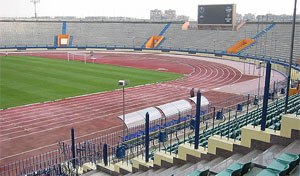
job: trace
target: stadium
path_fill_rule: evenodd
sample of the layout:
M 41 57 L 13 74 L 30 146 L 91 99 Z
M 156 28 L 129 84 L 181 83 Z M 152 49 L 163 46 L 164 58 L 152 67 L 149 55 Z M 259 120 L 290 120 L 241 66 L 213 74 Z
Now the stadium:
M 191 176 L 202 175 L 243 175 L 250 176 L 287 175 L 296 176 L 300 174 L 300 22 L 296 19 L 296 0 L 293 18 L 285 21 L 273 20 L 237 20 L 237 4 L 225 4 L 197 5 L 197 21 L 167 20 L 153 20 L 96 18 L 76 19 L 67 17 L 55 18 L 38 18 L 35 11 L 35 18 L 0 18 L 0 147 L 0 176 L 52 176 L 83 175 L 87 176 L 108 175 L 159 175 L 164 176 L 187 175 Z M 34 5 L 40 1 L 33 0 Z

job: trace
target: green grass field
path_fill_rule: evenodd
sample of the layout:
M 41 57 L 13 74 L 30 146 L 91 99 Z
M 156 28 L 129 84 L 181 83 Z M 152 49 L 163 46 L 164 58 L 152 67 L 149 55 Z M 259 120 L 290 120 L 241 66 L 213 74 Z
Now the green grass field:
M 155 71 L 123 67 L 97 64 L 85 63 L 74 61 L 69 62 L 65 60 L 40 58 L 23 56 L 9 56 L 7 57 L 0 57 L 0 109 L 34 103 L 49 101 L 69 97 L 104 91 L 114 90 L 120 88 L 117 83 L 120 80 L 124 79 L 130 81 L 130 87 L 140 85 L 171 80 L 182 77 L 182 75 L 173 73 L 166 73 Z

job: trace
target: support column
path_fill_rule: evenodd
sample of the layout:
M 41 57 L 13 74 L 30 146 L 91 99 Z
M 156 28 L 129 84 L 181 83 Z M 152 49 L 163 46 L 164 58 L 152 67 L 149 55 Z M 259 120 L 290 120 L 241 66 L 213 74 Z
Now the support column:
M 106 143 L 103 145 L 103 157 L 104 165 L 107 166 L 108 164 L 108 147 Z
M 73 127 L 71 130 L 71 146 L 72 158 L 72 162 L 73 168 L 77 167 L 74 165 L 76 165 L 76 161 L 75 148 L 75 131 Z
M 149 114 L 147 111 L 146 115 L 146 119 L 145 130 L 145 162 L 149 162 L 149 125 L 150 127 L 149 118 Z
M 263 105 L 262 112 L 261 129 L 263 131 L 265 131 L 266 125 L 267 110 L 269 93 L 270 80 L 271 70 L 271 64 L 268 60 L 267 62 L 266 69 L 265 85 L 264 92 Z
M 199 145 L 199 137 L 200 121 L 200 116 L 201 100 L 201 94 L 200 90 L 198 90 L 197 95 L 196 113 L 195 128 L 195 142 L 194 149 L 198 149 Z

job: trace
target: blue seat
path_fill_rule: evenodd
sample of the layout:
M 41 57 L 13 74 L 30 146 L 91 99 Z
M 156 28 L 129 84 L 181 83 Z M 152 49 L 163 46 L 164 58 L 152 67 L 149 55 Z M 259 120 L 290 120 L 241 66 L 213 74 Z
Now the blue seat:
M 199 171 L 201 170 L 196 170 L 192 172 L 187 175 L 188 176 L 207 176 L 209 174 L 209 170 Z
M 151 129 L 151 133 L 152 132 L 156 131 L 160 129 L 160 125 L 157 124 L 150 128 Z
M 173 119 L 175 120 L 172 120 L 173 125 L 177 124 L 179 121 L 177 119 Z
M 139 136 L 146 134 L 145 133 L 145 131 L 143 130 L 139 130 L 138 132 Z
M 280 171 L 272 169 L 267 168 L 267 169 L 262 170 L 257 176 L 281 176 L 281 175 Z
M 300 159 L 299 155 L 287 153 L 284 153 L 282 154 L 276 158 L 276 160 L 287 163 L 289 166 L 289 170 L 288 168 L 287 173 L 290 173 L 299 163 Z
M 225 175 L 231 176 L 235 176 L 242 175 L 246 174 L 249 170 L 251 166 L 251 162 L 243 164 L 241 163 L 234 163 L 229 166 L 224 170 L 218 174 L 216 175 L 221 176 L 227 176 Z
M 227 169 L 217 174 L 216 176 L 239 176 L 241 172 L 241 169 L 236 170 L 232 171 L 234 170 L 227 170 Z
M 128 135 L 127 137 L 126 135 L 124 138 L 123 136 L 123 141 L 128 141 L 129 139 Z
M 276 170 L 279 171 L 280 174 L 278 175 L 286 175 L 288 171 L 289 167 L 289 163 L 287 162 L 275 159 L 272 163 L 267 166 L 268 169 Z

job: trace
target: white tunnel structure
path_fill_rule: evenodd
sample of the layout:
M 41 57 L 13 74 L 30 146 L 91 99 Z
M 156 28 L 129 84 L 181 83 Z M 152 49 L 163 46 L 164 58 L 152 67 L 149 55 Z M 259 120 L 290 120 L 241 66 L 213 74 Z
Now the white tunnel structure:
M 201 96 L 201 109 L 200 107 L 201 112 L 205 114 L 206 113 L 208 112 L 209 104 L 209 102 L 207 98 L 203 96 Z M 196 105 L 197 101 L 197 97 L 194 97 L 189 99 L 194 102 Z
M 192 106 L 188 101 L 184 100 L 181 100 L 177 101 L 169 103 L 162 105 L 156 107 L 161 110 L 166 118 L 182 115 L 187 113 L 191 113 L 192 107 Z
M 187 100 L 180 100 L 153 107 L 146 108 L 141 110 L 125 114 L 125 121 L 124 123 L 126 124 L 127 128 L 135 127 L 136 126 L 145 124 L 145 117 L 147 112 L 149 113 L 150 121 L 156 120 L 161 118 L 164 117 L 167 119 L 169 118 L 180 117 L 187 115 L 191 115 L 192 111 L 192 103 L 196 104 L 197 98 L 198 97 L 194 97 Z M 206 97 L 202 96 L 201 97 L 201 110 L 202 114 L 208 111 L 208 108 L 209 102 Z M 118 117 L 122 120 L 123 120 L 123 115 L 119 115 Z

